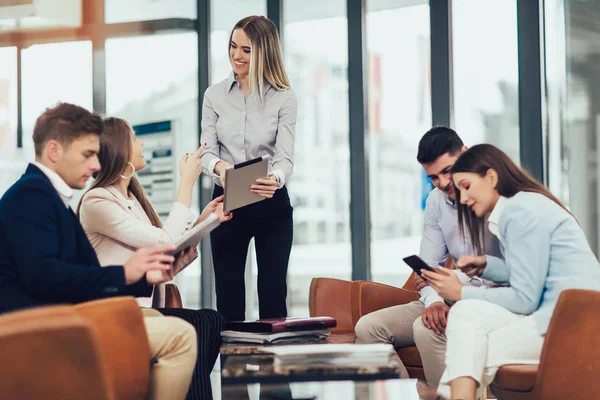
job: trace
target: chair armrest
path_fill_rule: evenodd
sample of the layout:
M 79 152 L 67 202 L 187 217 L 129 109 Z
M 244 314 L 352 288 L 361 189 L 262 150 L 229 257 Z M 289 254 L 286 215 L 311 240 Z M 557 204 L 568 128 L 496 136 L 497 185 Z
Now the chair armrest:
M 405 283 L 402 288 L 403 289 L 407 291 L 414 292 L 416 293 L 417 292 L 414 284 L 414 278 L 416 274 L 417 273 L 413 272 L 411 274 Z
M 148 391 L 151 358 L 148 338 L 142 313 L 136 300 L 132 297 L 117 297 L 83 303 L 75 306 L 76 311 L 87 320 L 94 330 L 98 340 L 101 357 L 109 384 L 114 394 L 114 399 L 145 399 Z
M 112 400 L 95 335 L 89 323 L 70 306 L 51 306 L 10 313 L 0 317 L 0 352 L 5 364 L 0 378 L 1 398 L 20 399 L 77 399 Z
M 181 296 L 178 287 L 174 284 L 165 284 L 165 308 L 183 308 Z
M 385 308 L 398 305 L 406 304 L 419 299 L 419 294 L 415 292 L 379 283 L 367 281 L 357 281 L 353 283 L 353 304 L 352 308 L 353 312 L 353 323 L 356 324 L 361 317 L 369 313 Z
M 310 285 L 309 304 L 310 317 L 319 316 L 327 316 L 335 318 L 337 322 L 337 326 L 331 329 L 332 333 L 354 333 L 354 325 L 352 321 L 352 283 L 354 282 L 330 278 L 313 278 Z
M 600 315 L 597 311 L 600 307 L 600 292 L 592 290 L 576 289 L 567 289 L 561 292 L 551 318 L 542 349 L 535 391 L 537 398 L 544 399 L 552 398 L 557 399 L 573 398 L 584 399 L 598 399 L 598 373 L 600 369 L 600 337 L 597 330 L 600 325 Z M 557 365 L 561 366 L 560 370 L 556 371 Z

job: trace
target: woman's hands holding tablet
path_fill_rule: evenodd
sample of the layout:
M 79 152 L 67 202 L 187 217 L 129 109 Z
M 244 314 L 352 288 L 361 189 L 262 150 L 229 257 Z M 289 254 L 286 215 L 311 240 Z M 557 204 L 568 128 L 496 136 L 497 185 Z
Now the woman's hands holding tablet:
M 279 184 L 276 177 L 274 175 L 270 175 L 267 179 L 257 179 L 256 183 L 250 187 L 250 191 L 266 198 L 272 198 L 275 192 L 278 188 Z
M 218 161 L 214 168 L 214 173 L 220 176 L 220 180 L 221 186 L 224 190 L 225 186 L 225 170 L 232 165 L 224 161 L 220 160 L 221 161 Z

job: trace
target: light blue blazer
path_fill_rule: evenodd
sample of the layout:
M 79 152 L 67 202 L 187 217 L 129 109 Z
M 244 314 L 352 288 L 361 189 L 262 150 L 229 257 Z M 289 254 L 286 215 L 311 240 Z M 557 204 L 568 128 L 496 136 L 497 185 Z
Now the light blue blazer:
M 545 334 L 559 295 L 563 290 L 574 288 L 600 290 L 600 264 L 591 250 L 584 233 L 575 218 L 552 200 L 541 194 L 530 192 L 520 192 L 511 198 L 501 198 L 501 209 L 496 211 L 497 231 L 505 261 L 488 255 L 488 264 L 482 277 L 504 284 L 509 283 L 507 287 L 488 288 L 484 287 L 462 287 L 462 299 L 479 299 L 488 301 L 501 306 L 514 313 L 527 315 L 532 314 L 541 334 Z

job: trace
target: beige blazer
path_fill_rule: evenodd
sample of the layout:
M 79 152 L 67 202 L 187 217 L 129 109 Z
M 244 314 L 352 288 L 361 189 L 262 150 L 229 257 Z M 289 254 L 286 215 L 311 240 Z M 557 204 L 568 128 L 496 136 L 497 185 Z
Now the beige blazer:
M 124 264 L 134 253 L 138 248 L 149 247 L 163 243 L 174 243 L 183 236 L 188 229 L 192 227 L 196 219 L 194 213 L 187 207 L 180 203 L 175 203 L 169 215 L 162 228 L 158 228 L 153 226 L 138 200 L 134 197 L 127 199 L 115 187 L 95 188 L 84 195 L 80 210 L 80 221 L 89 239 L 97 254 L 101 266 Z M 142 306 L 164 307 L 164 283 L 155 287 L 152 301 L 145 299 L 137 299 Z M 197 258 L 198 254 L 197 250 L 173 268 L 180 270 Z

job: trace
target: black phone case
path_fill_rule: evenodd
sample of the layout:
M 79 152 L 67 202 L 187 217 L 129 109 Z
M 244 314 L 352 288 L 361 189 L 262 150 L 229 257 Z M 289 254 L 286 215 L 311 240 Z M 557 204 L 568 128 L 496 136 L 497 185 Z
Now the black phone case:
M 435 270 L 426 263 L 419 257 L 415 255 L 414 255 L 407 257 L 403 258 L 403 261 L 420 276 L 421 276 L 421 270 L 425 269 L 425 270 L 433 272 L 437 272 Z

